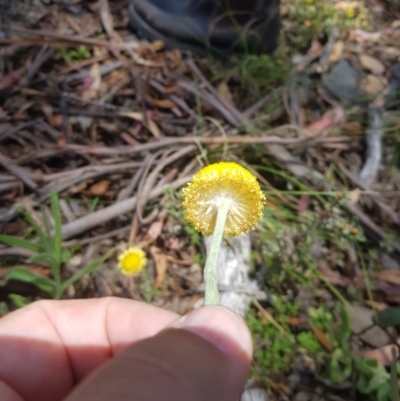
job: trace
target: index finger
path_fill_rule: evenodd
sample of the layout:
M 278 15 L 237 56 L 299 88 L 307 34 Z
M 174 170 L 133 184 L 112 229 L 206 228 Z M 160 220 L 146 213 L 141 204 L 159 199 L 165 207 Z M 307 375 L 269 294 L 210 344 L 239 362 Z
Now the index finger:
M 128 345 L 156 334 L 180 316 L 175 313 L 136 301 L 118 298 L 102 298 L 98 299 L 62 301 L 39 301 L 6 316 L 0 320 L 0 380 L 13 389 L 27 401 L 54 401 L 63 398 L 75 384 L 94 369 Z

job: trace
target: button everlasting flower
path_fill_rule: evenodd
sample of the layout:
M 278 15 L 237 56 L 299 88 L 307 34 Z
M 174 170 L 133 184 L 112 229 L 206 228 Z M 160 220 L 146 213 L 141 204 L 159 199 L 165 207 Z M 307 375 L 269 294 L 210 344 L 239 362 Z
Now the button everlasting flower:
M 250 228 L 254 227 L 262 215 L 263 205 L 265 198 L 254 175 L 238 164 L 231 162 L 220 162 L 208 166 L 199 171 L 183 191 L 184 200 L 183 205 L 185 209 L 185 219 L 206 236 L 213 234 L 212 241 L 207 258 L 205 269 L 206 293 L 206 304 L 213 304 L 218 303 L 218 297 L 216 267 L 218 252 L 223 236 L 238 236 L 243 232 L 247 233 Z
M 129 247 L 126 251 L 119 255 L 118 260 L 119 261 L 118 266 L 122 274 L 129 276 L 134 276 L 141 272 L 145 266 L 147 262 L 146 255 L 144 251 L 138 248 Z

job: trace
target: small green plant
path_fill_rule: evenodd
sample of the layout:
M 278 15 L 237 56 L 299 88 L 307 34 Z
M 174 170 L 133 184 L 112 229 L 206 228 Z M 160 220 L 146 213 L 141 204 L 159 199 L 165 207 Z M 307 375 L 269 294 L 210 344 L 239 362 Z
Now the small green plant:
M 342 384 L 353 377 L 358 391 L 374 401 L 389 401 L 393 399 L 394 387 L 397 392 L 397 371 L 400 367 L 395 361 L 390 373 L 377 360 L 367 360 L 354 354 L 351 348 L 350 340 L 352 336 L 348 314 L 344 308 L 342 309 L 340 323 L 334 318 L 332 313 L 322 306 L 320 308 L 309 308 L 309 318 L 310 322 L 320 329 L 324 334 L 332 347 L 332 352 L 328 352 L 322 348 L 315 334 L 311 332 L 303 332 L 296 336 L 300 346 L 307 350 L 311 356 L 313 356 L 318 360 L 325 360 L 325 371 L 320 378 L 335 384 Z M 394 309 L 382 315 L 380 322 L 386 327 L 399 321 L 397 310 Z M 390 379 L 396 376 L 396 380 Z
M 102 262 L 110 256 L 108 252 L 101 260 L 96 260 L 87 265 L 85 268 L 77 272 L 64 281 L 61 274 L 61 269 L 63 264 L 69 262 L 72 255 L 69 249 L 62 246 L 61 217 L 57 194 L 51 193 L 51 210 L 54 223 L 53 232 L 43 209 L 42 212 L 45 229 L 43 230 L 35 220 L 28 214 L 24 213 L 25 218 L 31 226 L 35 235 L 34 238 L 26 239 L 5 235 L 0 235 L 0 241 L 8 245 L 26 249 L 35 253 L 31 257 L 26 260 L 26 263 L 40 263 L 50 268 L 51 272 L 51 277 L 38 274 L 31 270 L 23 266 L 15 266 L 3 280 L 4 286 L 11 280 L 16 280 L 31 284 L 50 295 L 53 299 L 59 299 L 67 288 L 73 284 L 86 274 L 95 272 Z M 18 298 L 18 303 L 22 300 Z
M 287 56 L 285 47 L 280 46 L 272 57 L 268 55 L 253 55 L 249 54 L 239 58 L 232 58 L 229 67 L 214 61 L 208 62 L 207 68 L 210 68 L 213 82 L 223 82 L 228 84 L 234 98 L 235 102 L 240 108 L 244 108 L 248 107 L 260 98 L 279 86 L 284 84 L 289 75 L 290 69 L 290 60 Z
M 91 57 L 91 53 L 89 49 L 85 46 L 80 44 L 77 48 L 73 49 L 67 49 L 64 45 L 57 46 L 61 56 L 61 57 L 67 64 L 71 64 L 76 63 L 82 61 Z
M 284 31 L 288 31 L 287 39 L 292 47 L 301 50 L 307 50 L 312 41 L 328 34 L 330 29 L 335 28 L 342 30 L 346 30 L 360 28 L 366 28 L 370 23 L 370 16 L 367 9 L 361 3 L 357 5 L 346 5 L 342 8 L 337 7 L 331 0 L 292 0 L 287 3 L 288 16 L 283 21 Z
M 269 321 L 261 321 L 257 316 L 253 310 L 250 310 L 246 317 L 246 321 L 253 337 L 253 341 L 255 345 L 254 355 L 255 365 L 252 370 L 252 377 L 257 380 L 261 380 L 265 379 L 265 375 L 276 373 L 288 373 L 294 366 L 297 349 L 297 345 L 294 337 L 289 331 L 287 320 L 290 317 L 296 316 L 298 312 L 299 304 L 295 303 L 284 302 L 279 296 L 274 303 L 276 319 L 277 322 L 285 332 L 285 334 Z
M 13 305 L 16 309 L 21 308 L 31 303 L 32 302 L 30 298 L 17 294 L 9 294 L 9 296 L 8 297 L 13 304 Z

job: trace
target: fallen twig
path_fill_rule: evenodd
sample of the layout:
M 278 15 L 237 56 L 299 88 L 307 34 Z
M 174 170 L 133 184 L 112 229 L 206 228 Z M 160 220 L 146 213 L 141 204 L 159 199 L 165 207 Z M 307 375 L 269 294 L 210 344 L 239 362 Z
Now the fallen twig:
M 4 155 L 0 152 L 0 163 L 2 166 L 16 177 L 18 178 L 26 185 L 32 190 L 36 190 L 38 188 L 38 184 L 32 179 L 32 175 L 27 171 L 13 162 L 13 161 Z
M 378 194 L 371 194 L 367 193 L 366 195 L 370 197 L 392 220 L 392 221 L 398 225 L 400 225 L 400 217 L 390 206 L 385 203 L 386 199 L 382 195 Z M 347 169 L 340 163 L 338 165 L 342 172 L 355 184 L 364 190 L 368 190 L 368 187 L 362 183 L 360 179 L 359 179 Z
M 80 234 L 88 230 L 105 223 L 122 215 L 123 214 L 128 213 L 134 210 L 136 206 L 137 200 L 136 196 L 135 196 L 122 201 L 75 220 L 73 222 L 63 225 L 62 230 L 63 238 L 67 239 Z M 155 198 L 161 195 L 166 188 L 171 188 L 176 189 L 187 183 L 191 178 L 191 176 L 187 176 L 176 180 L 173 183 L 167 184 L 162 188 L 158 187 L 152 190 L 149 196 L 149 199 Z
M 382 158 L 382 149 L 383 127 L 382 119 L 380 111 L 377 107 L 369 107 L 369 126 L 367 132 L 368 157 L 360 173 L 360 182 L 367 187 L 377 176 Z

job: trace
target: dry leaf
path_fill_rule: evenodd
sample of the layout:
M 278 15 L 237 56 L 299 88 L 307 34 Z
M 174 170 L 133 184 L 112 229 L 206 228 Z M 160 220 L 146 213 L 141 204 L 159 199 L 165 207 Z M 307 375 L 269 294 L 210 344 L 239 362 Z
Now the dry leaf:
M 154 260 L 156 270 L 156 274 L 155 287 L 157 288 L 161 288 L 164 282 L 167 270 L 167 261 L 166 254 L 162 253 L 160 249 L 154 246 L 150 247 L 150 252 Z
M 332 346 L 329 340 L 325 334 L 317 327 L 312 324 L 310 324 L 310 327 L 314 334 L 317 338 L 321 345 L 329 352 L 333 351 L 332 350 Z
M 305 322 L 304 321 L 304 320 L 298 317 L 289 317 L 286 319 L 286 323 L 291 326 L 294 327 L 296 327 Z
M 338 286 L 347 287 L 350 283 L 350 279 L 347 277 L 342 276 L 342 275 L 337 272 L 332 270 L 323 259 L 318 262 L 318 268 L 323 276 L 331 283 Z
M 385 66 L 377 59 L 373 57 L 366 54 L 360 54 L 359 59 L 361 64 L 363 68 L 375 74 L 380 75 L 384 73 L 385 71 Z
M 396 270 L 382 270 L 375 273 L 375 278 L 379 280 L 385 281 L 392 284 L 399 285 L 400 285 L 400 271 Z
M 331 129 L 336 126 L 345 121 L 346 114 L 345 113 L 344 108 L 338 105 L 323 114 L 321 118 L 308 126 L 305 131 L 305 136 L 309 136 L 308 137 L 316 135 L 326 130 Z
M 108 189 L 111 182 L 110 180 L 103 180 L 96 183 L 89 188 L 89 192 L 91 195 L 100 196 L 105 194 Z
M 118 112 L 118 115 L 125 116 L 125 117 L 133 119 L 140 122 L 145 123 L 143 116 L 143 113 L 139 112 Z M 147 121 L 147 127 L 151 133 L 152 133 L 155 138 L 160 138 L 161 136 L 160 130 L 153 120 L 152 120 L 148 118 Z
M 82 93 L 82 98 L 86 100 L 96 99 L 101 86 L 101 72 L 99 63 L 94 63 L 91 68 L 89 76 L 84 80 L 83 87 L 84 89 Z
M 11 86 L 16 82 L 17 82 L 26 70 L 25 66 L 19 69 L 12 71 L 0 79 L 0 90 L 3 90 Z
M 234 107 L 236 107 L 234 102 L 232 94 L 228 85 L 224 81 L 220 83 L 217 88 L 217 91 L 220 97 L 228 104 Z
M 156 221 L 152 223 L 148 230 L 147 235 L 150 239 L 155 240 L 159 237 L 162 231 L 163 227 L 163 221 Z
M 165 47 L 165 42 L 161 40 L 156 40 L 150 44 L 150 47 L 153 52 L 157 52 L 164 49 Z
M 350 38 L 349 36 L 350 41 L 354 41 L 360 43 L 364 43 L 362 42 L 369 41 L 376 42 L 381 38 L 382 34 L 381 32 L 368 32 L 360 29 L 356 29 L 356 30 L 350 32 Z
M 304 195 L 304 194 L 300 196 L 300 197 L 297 204 L 297 210 L 298 216 L 302 215 L 303 213 L 309 209 L 310 200 L 310 196 L 308 195 Z
M 392 22 L 391 27 L 392 29 L 396 29 L 400 28 L 400 20 L 396 20 Z
M 179 88 L 177 85 L 174 85 L 170 86 L 164 87 L 164 93 L 167 94 L 172 94 L 177 92 Z
M 149 98 L 149 101 L 155 106 L 161 108 L 170 109 L 176 107 L 175 103 L 168 99 L 159 99 Z
M 354 205 L 358 203 L 360 199 L 362 192 L 359 188 L 355 188 L 355 189 L 349 192 L 347 196 L 348 202 L 352 205 Z
M 382 91 L 387 86 L 387 82 L 386 78 L 382 77 L 378 77 L 374 75 L 370 74 L 369 74 L 365 77 L 364 77 L 360 84 L 360 89 L 364 91 L 365 93 L 370 94 L 375 94 Z
M 169 59 L 169 60 L 171 64 L 171 68 L 176 68 L 180 66 L 182 59 L 182 53 L 177 49 L 170 51 L 165 53 L 166 58 Z
M 373 309 L 377 311 L 381 311 L 389 307 L 386 303 L 374 301 L 372 300 L 365 300 L 365 304 Z
M 342 57 L 345 46 L 343 41 L 339 41 L 337 42 L 336 42 L 332 51 L 330 55 L 329 60 L 331 63 L 335 63 L 339 61 Z
M 280 207 L 274 203 L 268 200 L 265 200 L 264 202 L 264 206 L 269 209 L 276 211 L 280 210 Z
M 98 1 L 99 5 L 99 12 L 101 21 L 109 39 L 113 39 L 114 33 L 114 28 L 113 17 L 110 11 L 109 4 L 108 0 L 100 0 Z
M 393 345 L 386 345 L 386 346 L 365 352 L 363 356 L 367 359 L 371 359 L 375 360 L 379 362 L 384 366 L 390 366 L 392 361 L 392 350 L 394 347 L 397 358 L 399 355 L 399 350 L 397 346 Z
M 316 40 L 314 40 L 313 42 L 312 40 L 311 46 L 307 53 L 307 55 L 313 58 L 317 58 L 321 56 L 323 51 L 323 47 L 320 41 Z

